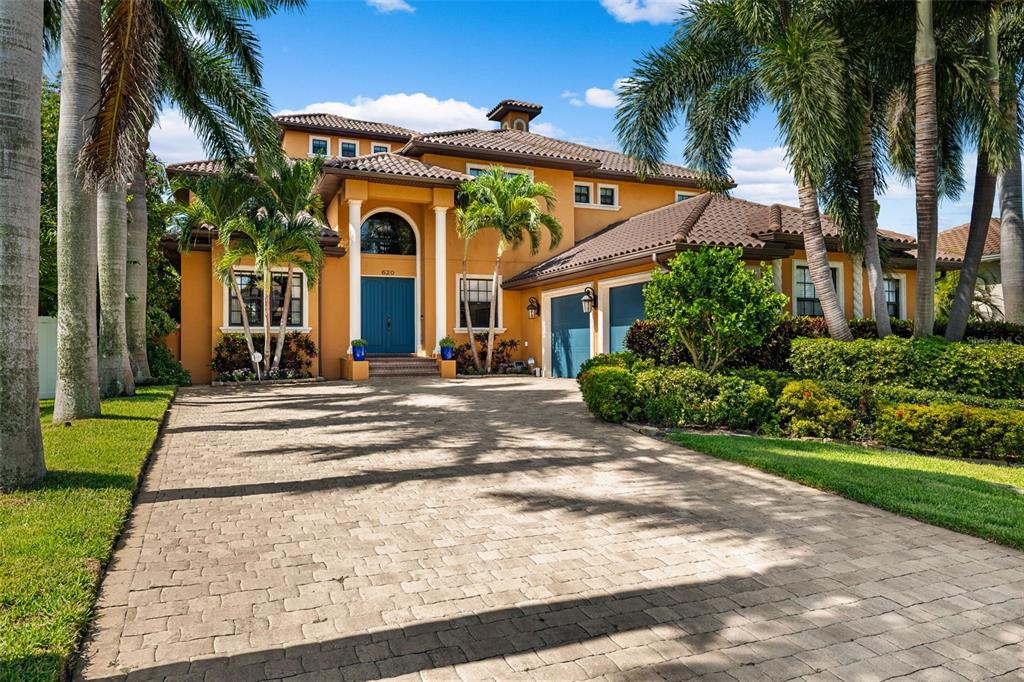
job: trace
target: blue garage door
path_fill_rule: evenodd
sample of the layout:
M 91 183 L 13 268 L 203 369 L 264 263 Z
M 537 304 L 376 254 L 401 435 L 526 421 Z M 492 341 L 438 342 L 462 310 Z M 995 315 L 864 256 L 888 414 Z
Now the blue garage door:
M 551 346 L 552 360 L 551 367 L 552 377 L 575 377 L 582 363 L 590 357 L 591 328 L 589 315 L 583 312 L 580 300 L 582 295 L 578 293 L 551 299 Z
M 362 277 L 362 297 L 361 318 L 362 334 L 367 343 L 366 353 L 412 353 L 414 349 L 414 280 L 410 278 L 370 277 Z
M 631 325 L 637 320 L 645 319 L 642 291 L 645 282 L 612 288 L 609 292 L 609 352 L 616 352 L 625 350 L 625 337 Z

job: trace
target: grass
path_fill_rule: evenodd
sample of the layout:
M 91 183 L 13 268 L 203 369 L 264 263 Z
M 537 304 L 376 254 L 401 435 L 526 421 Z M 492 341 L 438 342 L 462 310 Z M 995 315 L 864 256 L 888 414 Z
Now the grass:
M 670 437 L 680 445 L 717 457 L 749 466 L 807 485 L 929 523 L 991 540 L 1024 550 L 1024 468 L 887 451 L 829 443 L 735 436 L 675 433 Z
M 169 387 L 141 387 L 135 397 L 104 400 L 101 418 L 76 421 L 72 426 L 52 425 L 52 400 L 40 403 L 48 475 L 37 485 L 0 495 L 0 680 L 55 680 L 61 678 L 89 617 L 95 598 L 100 572 L 127 517 L 142 467 L 174 390 Z

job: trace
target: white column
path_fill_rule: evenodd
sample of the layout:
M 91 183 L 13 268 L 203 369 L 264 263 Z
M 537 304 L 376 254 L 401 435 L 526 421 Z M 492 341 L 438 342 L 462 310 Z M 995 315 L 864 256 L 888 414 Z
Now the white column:
M 349 210 L 348 227 L 349 246 L 347 255 L 349 260 L 349 325 L 350 341 L 361 337 L 361 208 L 362 200 L 354 199 L 348 199 Z M 348 351 L 351 352 L 351 344 Z
M 439 341 L 447 335 L 447 289 L 446 266 L 447 257 L 446 246 L 446 217 L 447 207 L 434 207 L 435 217 L 434 237 L 435 241 L 435 336 L 434 353 L 440 353 Z
M 851 256 L 853 276 L 853 314 L 855 318 L 859 319 L 864 317 L 864 293 L 863 288 L 864 278 L 863 257 L 860 255 Z
M 782 274 L 782 261 L 779 259 L 772 259 L 772 270 L 774 287 L 776 292 L 782 293 L 783 289 Z

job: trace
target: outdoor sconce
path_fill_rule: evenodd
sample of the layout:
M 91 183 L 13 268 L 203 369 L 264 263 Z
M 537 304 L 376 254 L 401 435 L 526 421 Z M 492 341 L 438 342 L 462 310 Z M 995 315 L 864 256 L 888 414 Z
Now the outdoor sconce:
M 594 292 L 592 288 L 586 286 L 581 302 L 583 312 L 589 315 L 592 311 L 594 306 L 595 298 Z
M 540 308 L 538 303 L 535 297 L 530 297 L 527 307 L 526 307 L 529 319 L 535 319 L 539 314 Z

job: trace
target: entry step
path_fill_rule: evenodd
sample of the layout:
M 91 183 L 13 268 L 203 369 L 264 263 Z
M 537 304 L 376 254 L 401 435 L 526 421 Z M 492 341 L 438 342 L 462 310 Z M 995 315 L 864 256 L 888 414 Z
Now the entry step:
M 408 355 L 403 356 L 389 355 L 374 355 L 367 357 L 370 377 L 381 376 L 439 376 L 437 362 L 432 358 L 428 358 Z

